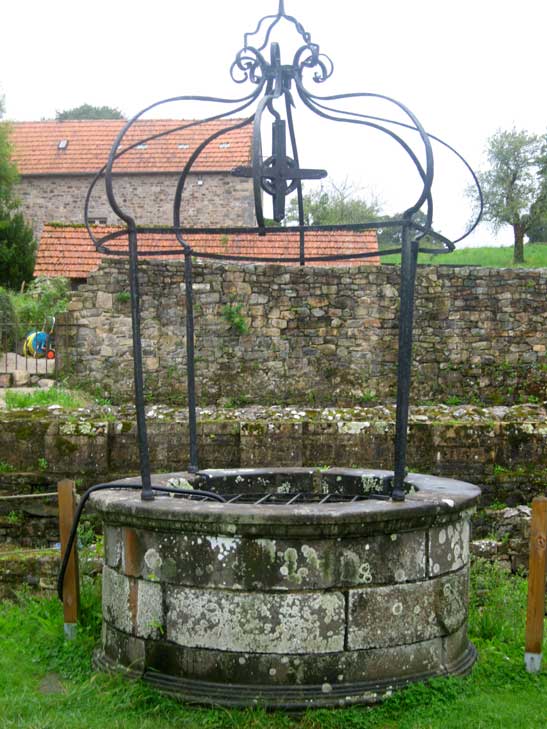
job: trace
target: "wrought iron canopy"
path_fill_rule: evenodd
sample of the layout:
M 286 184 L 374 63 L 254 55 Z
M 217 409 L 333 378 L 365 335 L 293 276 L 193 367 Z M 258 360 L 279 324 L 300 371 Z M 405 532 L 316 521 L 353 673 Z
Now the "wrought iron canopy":
M 127 239 L 130 266 L 135 388 L 143 498 L 152 499 L 145 412 L 140 323 L 138 259 L 158 252 L 139 249 L 139 235 L 146 232 L 173 236 L 177 242 L 173 249 L 161 251 L 161 255 L 183 255 L 185 263 L 188 402 L 190 437 L 190 471 L 198 472 L 194 346 L 194 320 L 192 290 L 192 256 L 239 261 L 306 263 L 364 258 L 398 252 L 402 252 L 396 440 L 392 499 L 404 500 L 404 484 L 411 362 L 414 290 L 418 249 L 432 253 L 450 251 L 477 227 L 482 209 L 466 232 L 456 240 L 450 240 L 433 229 L 433 189 L 434 169 L 433 142 L 442 145 L 453 153 L 468 171 L 481 196 L 477 177 L 465 159 L 451 146 L 426 130 L 408 107 L 392 98 L 374 93 L 314 94 L 304 80 L 310 74 L 315 85 L 322 85 L 332 77 L 334 66 L 298 20 L 286 12 L 284 0 L 280 0 L 277 12 L 262 18 L 252 32 L 245 33 L 243 46 L 237 53 L 230 70 L 233 82 L 251 88 L 247 94 L 235 99 L 200 96 L 179 96 L 153 103 L 127 121 L 115 139 L 107 163 L 97 174 L 86 197 L 85 218 L 89 233 L 99 253 L 120 255 L 120 250 L 109 245 L 115 238 Z M 303 181 L 323 179 L 328 173 L 322 169 L 305 169 L 300 166 L 293 107 L 298 102 L 319 117 L 343 125 L 351 124 L 374 130 L 392 140 L 408 156 L 421 182 L 420 192 L 399 219 L 333 226 L 305 225 Z M 252 129 L 252 159 L 250 165 L 233 169 L 233 175 L 251 179 L 253 183 L 256 227 L 190 227 L 185 224 L 183 195 L 188 177 L 209 145 L 232 131 L 250 125 Z M 136 220 L 122 205 L 116 194 L 114 181 L 117 161 L 136 147 L 177 132 L 224 119 L 226 124 L 207 136 L 193 151 L 180 172 L 173 202 L 171 226 L 138 227 Z M 279 224 L 285 220 L 287 196 L 296 194 L 299 224 L 290 229 L 299 233 L 300 247 L 298 258 L 289 255 L 278 257 L 246 256 L 200 250 L 199 244 L 189 244 L 187 233 L 227 233 L 252 232 L 262 236 L 286 235 L 287 228 L 282 225 L 267 226 L 263 206 L 264 193 L 272 198 L 274 220 Z M 390 227 L 400 230 L 400 246 L 385 250 L 306 256 L 306 233 L 319 230 L 363 230 Z M 212 102 L 218 104 L 218 112 L 201 120 L 185 122 L 130 144 L 126 141 L 128 133 L 146 112 L 156 113 L 174 102 Z M 98 237 L 87 221 L 92 193 L 99 180 L 104 180 L 107 196 L 113 211 L 126 225 L 125 229 Z M 279 44 L 271 39 L 274 29 L 281 23 L 291 25 L 301 43 L 289 64 L 283 62 Z M 396 118 L 348 110 L 347 102 L 383 102 L 400 116 Z M 268 119 L 271 123 L 271 155 L 263 156 L 262 130 Z M 418 211 L 425 212 L 425 223 L 418 223 Z M 413 143 L 404 137 L 409 131 L 413 133 Z

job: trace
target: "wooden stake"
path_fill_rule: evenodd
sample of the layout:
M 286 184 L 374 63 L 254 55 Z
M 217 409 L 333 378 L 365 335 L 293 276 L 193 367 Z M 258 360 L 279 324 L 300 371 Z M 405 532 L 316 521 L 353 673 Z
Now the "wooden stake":
M 528 586 L 528 595 L 525 650 L 525 665 L 528 672 L 537 672 L 541 670 L 545 606 L 546 572 L 547 522 L 547 499 L 544 495 L 533 499 L 532 508 Z
M 65 638 L 70 639 L 75 637 L 78 618 L 80 597 L 79 592 L 79 576 L 77 550 L 75 541 L 69 558 L 65 575 L 63 589 L 64 625 Z M 61 559 L 65 553 L 76 509 L 75 500 L 75 483 L 71 480 L 64 480 L 59 482 L 57 486 L 59 514 L 59 525 L 61 544 Z

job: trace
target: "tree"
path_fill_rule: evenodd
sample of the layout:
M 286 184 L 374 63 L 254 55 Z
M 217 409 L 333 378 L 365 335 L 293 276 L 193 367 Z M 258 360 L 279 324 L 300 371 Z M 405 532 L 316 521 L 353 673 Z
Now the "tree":
M 514 128 L 510 131 L 498 131 L 488 140 L 487 157 L 490 164 L 489 169 L 479 174 L 479 180 L 484 194 L 484 217 L 496 231 L 504 224 L 512 225 L 514 238 L 514 263 L 524 263 L 524 237 L 547 213 L 547 195 L 546 172 L 547 149 L 545 139 Z
M 11 161 L 11 150 L 9 142 L 9 126 L 4 122 L 0 122 L 0 216 L 11 207 L 12 203 L 13 190 L 18 178 L 16 165 Z M 2 118 L 4 110 L 4 99 L 0 97 L 0 119 Z
M 32 228 L 25 222 L 22 214 L 18 210 L 18 202 L 15 196 L 15 185 L 18 178 L 16 166 L 11 159 L 11 148 L 9 142 L 9 126 L 4 122 L 0 122 L 0 286 L 4 286 L 18 289 L 23 281 L 29 280 L 32 276 L 34 266 L 35 250 L 35 245 Z M 0 99 L 0 118 L 3 111 L 3 99 Z
M 83 120 L 106 119 L 123 119 L 124 117 L 122 113 L 119 109 L 107 106 L 94 106 L 86 103 L 74 108 L 61 111 L 56 111 L 56 120 L 60 121 L 67 120 Z
M 306 225 L 328 225 L 361 223 L 373 220 L 377 220 L 380 213 L 380 207 L 376 198 L 368 201 L 356 195 L 352 186 L 347 180 L 339 184 L 332 182 L 326 186 L 322 184 L 320 188 L 304 195 L 304 221 Z M 293 197 L 289 204 L 287 212 L 287 222 L 298 222 L 298 205 L 297 198 Z
M 402 231 L 401 226 L 391 227 L 386 227 L 382 228 L 380 221 L 378 229 L 378 241 L 380 249 L 400 248 L 402 244 Z M 413 222 L 425 227 L 427 221 L 427 217 L 425 213 L 420 210 L 413 214 Z M 385 221 L 394 220 L 403 220 L 403 213 L 381 218 Z M 422 239 L 425 244 L 434 244 L 434 242 L 430 237 L 426 236 Z M 417 231 L 412 230 L 411 235 L 416 237 Z

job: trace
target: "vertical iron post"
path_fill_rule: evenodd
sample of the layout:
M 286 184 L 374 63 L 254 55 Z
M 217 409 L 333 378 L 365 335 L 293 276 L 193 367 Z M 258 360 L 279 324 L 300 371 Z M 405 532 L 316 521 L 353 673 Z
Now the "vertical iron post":
M 198 461 L 197 430 L 196 405 L 195 372 L 194 326 L 193 299 L 193 274 L 191 252 L 190 250 L 185 250 L 185 284 L 186 306 L 186 338 L 187 360 L 187 388 L 188 406 L 190 453 L 190 460 L 188 468 L 189 472 L 194 473 L 199 470 Z
M 396 415 L 395 448 L 394 479 L 392 497 L 394 501 L 403 501 L 405 497 L 404 490 L 404 483 L 406 463 L 409 399 L 411 376 L 412 352 L 413 320 L 415 285 L 419 242 L 415 240 L 410 241 L 410 220 L 406 218 L 402 228 L 402 245 L 400 299 L 397 384 L 397 404 Z
M 133 222 L 128 225 L 129 245 L 129 257 L 132 325 L 134 376 L 135 400 L 139 454 L 142 489 L 141 496 L 142 500 L 153 500 L 154 496 L 151 486 L 151 479 L 148 444 L 145 410 L 142 347 L 140 321 L 140 301 L 138 271 L 138 252 L 137 230 Z

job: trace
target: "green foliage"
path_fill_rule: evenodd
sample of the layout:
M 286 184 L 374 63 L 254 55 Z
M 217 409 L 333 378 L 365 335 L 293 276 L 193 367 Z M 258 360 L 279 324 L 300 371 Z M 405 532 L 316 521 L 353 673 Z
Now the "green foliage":
M 42 457 L 39 457 L 37 463 L 39 471 L 44 472 L 48 470 L 49 464 L 46 458 Z
M 20 212 L 14 212 L 0 217 L 0 285 L 18 290 L 22 283 L 31 279 L 33 274 L 36 249 L 36 245 L 32 228 L 26 222 Z
M 0 287 L 0 352 L 14 349 L 17 339 L 17 319 L 15 309 L 10 292 Z
M 231 329 L 241 335 L 247 334 L 249 331 L 249 325 L 242 313 L 241 314 L 243 306 L 241 303 L 237 304 L 227 304 L 222 307 L 222 315 L 226 322 L 230 325 Z
M 21 512 L 14 511 L 10 511 L 7 516 L 7 520 L 9 524 L 14 525 L 20 525 L 23 521 L 23 517 Z
M 377 397 L 375 390 L 364 390 L 361 394 L 358 399 L 359 404 L 366 405 L 376 401 Z
M 381 223 L 378 229 L 378 241 L 380 249 L 387 249 L 401 247 L 402 243 L 402 232 L 400 226 L 392 227 L 381 227 Z M 413 222 L 419 225 L 425 226 L 427 221 L 427 217 L 421 210 L 413 215 Z M 392 216 L 385 216 L 380 219 L 383 221 L 393 221 L 402 219 L 404 213 L 398 213 Z M 438 248 L 438 244 L 426 235 L 419 245 L 434 245 Z
M 2 460 L 0 460 L 0 474 L 3 473 L 7 473 L 12 472 L 16 469 L 10 464 Z
M 2 122 L 0 124 L 0 215 L 2 216 L 13 207 L 13 189 L 18 179 L 18 175 L 16 166 L 11 159 L 11 147 L 9 141 L 9 124 Z
M 121 292 L 117 292 L 115 296 L 115 300 L 119 303 L 126 303 L 130 301 L 131 300 L 131 296 L 130 292 L 126 291 L 119 291 Z
M 53 387 L 49 389 L 37 389 L 29 393 L 23 393 L 7 389 L 5 396 L 6 409 L 21 409 L 29 407 L 46 407 L 50 405 L 59 405 L 64 408 L 69 409 L 75 409 L 82 407 L 86 404 L 83 398 L 78 394 L 59 388 Z
M 18 210 L 18 203 L 14 195 L 14 187 L 18 179 L 17 169 L 11 158 L 11 148 L 9 140 L 9 125 L 0 122 L 0 286 L 18 289 L 23 282 L 31 278 L 34 266 L 35 246 L 32 229 L 25 221 L 22 214 Z M 0 111 L 4 108 L 0 102 Z
M 121 111 L 117 108 L 106 106 L 95 106 L 85 103 L 77 107 L 61 111 L 56 111 L 56 120 L 60 121 L 69 120 L 84 120 L 107 119 L 123 119 L 124 117 Z
M 547 213 L 547 149 L 545 139 L 514 128 L 510 131 L 499 130 L 488 140 L 487 153 L 489 168 L 478 175 L 484 196 L 484 217 L 496 231 L 503 225 L 512 225 L 514 234 L 514 261 L 521 264 L 524 260 L 524 237 L 530 228 L 540 223 Z
M 525 247 L 526 253 L 526 264 L 515 264 L 513 258 L 513 246 L 495 247 L 463 248 L 450 253 L 437 255 L 429 254 L 419 254 L 418 263 L 426 265 L 462 265 L 498 268 L 518 267 L 535 268 L 547 268 L 547 245 L 535 244 L 530 244 Z M 400 254 L 386 256 L 381 259 L 383 264 L 400 263 Z
M 328 225 L 361 223 L 379 219 L 380 207 L 376 199 L 368 200 L 358 196 L 347 180 L 337 184 L 332 182 L 304 195 L 304 216 L 306 225 Z M 288 205 L 287 216 L 287 222 L 298 223 L 298 205 L 297 200 L 294 196 Z
M 39 276 L 31 282 L 24 293 L 12 294 L 12 300 L 20 326 L 19 333 L 23 337 L 29 326 L 40 326 L 51 317 L 65 311 L 70 299 L 70 288 L 68 279 L 61 277 L 49 277 Z
M 212 708 L 194 708 L 162 695 L 140 682 L 92 672 L 91 655 L 100 635 L 100 580 L 85 578 L 82 587 L 82 611 L 76 641 L 63 641 L 63 607 L 56 598 L 43 600 L 22 595 L 16 604 L 0 603 L 0 634 L 2 638 L 0 657 L 0 711 L 2 729 L 56 729 L 61 726 L 77 729 L 173 729 L 181 727 L 212 729 L 388 729 L 544 729 L 547 694 L 547 671 L 534 675 L 525 673 L 523 664 L 526 582 L 522 578 L 509 575 L 497 566 L 478 560 L 471 570 L 470 635 L 478 650 L 479 659 L 471 675 L 464 678 L 440 678 L 397 692 L 382 705 L 334 710 L 311 710 L 291 717 L 283 712 L 267 713 L 259 708 L 242 711 Z M 59 678 L 62 689 L 58 694 L 44 694 L 37 690 L 44 677 L 53 673 Z

